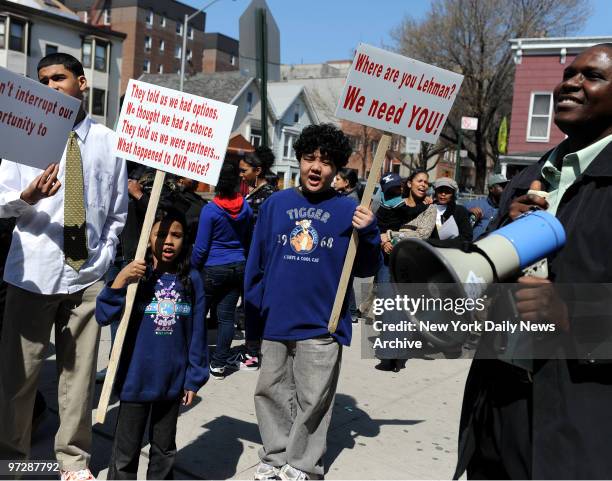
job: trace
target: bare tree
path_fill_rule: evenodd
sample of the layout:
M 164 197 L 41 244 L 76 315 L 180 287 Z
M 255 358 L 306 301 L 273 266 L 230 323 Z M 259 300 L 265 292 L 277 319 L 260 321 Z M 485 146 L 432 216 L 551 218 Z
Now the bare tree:
M 502 118 L 510 113 L 514 66 L 509 42 L 511 38 L 569 35 L 583 25 L 589 13 L 589 0 L 433 0 L 429 12 L 421 22 L 407 16 L 392 33 L 398 51 L 404 55 L 460 73 L 465 77 L 458 96 L 441 135 L 441 144 L 449 147 L 457 144 L 461 116 L 478 117 L 478 130 L 463 132 L 463 148 L 467 150 L 469 158 L 476 163 L 476 189 L 483 192 L 488 160 L 493 160 L 497 154 L 497 134 Z

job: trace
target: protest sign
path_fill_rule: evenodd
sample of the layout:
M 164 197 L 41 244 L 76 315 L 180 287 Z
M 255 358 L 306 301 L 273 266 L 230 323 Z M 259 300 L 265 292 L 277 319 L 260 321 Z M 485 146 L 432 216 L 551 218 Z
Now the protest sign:
M 335 114 L 338 117 L 385 131 L 431 143 L 436 142 L 462 83 L 463 76 L 440 68 L 365 44 L 360 44 L 357 51 Z
M 166 172 L 215 185 L 219 178 L 236 112 L 238 107 L 201 97 L 130 79 L 117 128 L 117 156 L 158 169 L 157 170 L 134 259 L 144 259 Z M 96 413 L 96 422 L 104 423 L 134 303 L 138 284 L 134 282 L 128 286 L 123 314 L 117 331 Z
M 80 103 L 78 99 L 63 94 L 33 80 L 0 67 L 0 157 L 36 168 L 44 169 L 51 163 L 60 161 L 71 129 L 79 109 Z
M 365 44 L 360 44 L 357 50 L 335 113 L 337 117 L 385 131 L 380 140 L 375 154 L 360 205 L 369 207 L 384 157 L 391 143 L 391 132 L 415 140 L 433 143 L 437 141 L 463 80 L 461 75 Z M 329 333 L 335 333 L 349 282 L 358 245 L 358 234 L 353 230 L 346 256 L 328 326 Z
M 117 156 L 180 176 L 215 185 L 218 179 L 225 155 L 237 109 L 237 106 L 224 103 L 131 79 L 128 85 L 117 128 L 118 139 L 117 146 Z

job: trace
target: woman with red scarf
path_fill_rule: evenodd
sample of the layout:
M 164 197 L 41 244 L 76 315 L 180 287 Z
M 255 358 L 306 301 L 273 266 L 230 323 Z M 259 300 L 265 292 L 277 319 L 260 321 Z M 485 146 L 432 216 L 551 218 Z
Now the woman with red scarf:
M 229 362 L 230 348 L 234 335 L 234 315 L 243 282 L 246 254 L 248 250 L 253 217 L 251 209 L 238 191 L 240 179 L 237 165 L 226 162 L 222 168 L 219 180 L 215 190 L 216 196 L 201 211 L 197 234 L 192 255 L 192 265 L 202 272 L 206 297 L 207 308 L 216 310 L 218 321 L 218 331 L 215 351 L 211 358 L 210 369 L 211 376 L 217 379 L 223 379 L 227 370 L 234 370 L 240 367 Z

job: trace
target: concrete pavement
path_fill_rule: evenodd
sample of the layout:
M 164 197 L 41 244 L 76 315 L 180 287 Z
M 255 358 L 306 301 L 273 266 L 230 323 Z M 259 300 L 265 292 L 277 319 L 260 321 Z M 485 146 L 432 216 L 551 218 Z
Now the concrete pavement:
M 469 364 L 469 360 L 410 360 L 398 374 L 374 370 L 375 360 L 361 359 L 362 328 L 354 327 L 353 347 L 344 350 L 341 374 L 328 441 L 326 457 L 327 479 L 443 479 L 452 476 L 456 459 L 457 434 L 463 387 Z M 252 479 L 253 468 L 258 462 L 257 451 L 261 444 L 254 411 L 253 394 L 258 372 L 236 372 L 222 381 L 212 379 L 201 391 L 194 405 L 183 411 L 178 421 L 176 477 L 182 479 Z M 41 375 L 41 387 L 50 407 L 50 414 L 40 427 L 33 440 L 33 459 L 53 459 L 53 435 L 58 423 L 56 401 L 54 356 L 51 352 Z M 100 479 L 105 479 L 112 442 L 112 436 L 118 404 L 112 404 L 105 425 L 94 425 L 94 444 L 91 468 Z M 110 346 L 109 331 L 104 328 L 98 362 L 100 369 L 106 365 Z M 146 478 L 148 444 L 144 441 L 138 478 Z

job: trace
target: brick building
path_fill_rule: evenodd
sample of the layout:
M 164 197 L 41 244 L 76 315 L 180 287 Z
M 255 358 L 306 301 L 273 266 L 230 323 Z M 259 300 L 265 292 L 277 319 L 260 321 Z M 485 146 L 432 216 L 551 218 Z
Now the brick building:
M 228 71 L 234 71 L 239 69 L 239 41 L 220 33 L 204 33 L 203 72 L 210 73 Z
M 144 73 L 175 73 L 180 71 L 183 35 L 187 35 L 186 75 L 194 74 L 202 71 L 202 57 L 204 46 L 205 13 L 201 12 L 189 24 L 187 32 L 183 32 L 184 14 L 192 15 L 197 9 L 173 0 L 64 0 L 64 5 L 77 12 L 83 22 L 98 26 L 104 26 L 127 35 L 123 47 L 121 93 L 123 93 L 130 78 L 137 78 Z
M 58 52 L 70 54 L 82 61 L 88 84 L 84 100 L 84 108 L 99 122 L 113 128 L 119 114 L 119 97 L 118 93 L 121 75 L 122 44 L 126 35 L 107 28 L 101 28 L 82 23 L 76 14 L 56 0 L 32 1 L 27 4 L 11 1 L 0 0 L 0 66 L 37 80 L 37 65 L 41 58 L 48 54 Z
M 510 124 L 507 155 L 499 156 L 503 173 L 510 177 L 527 165 L 535 162 L 546 152 L 563 140 L 566 136 L 554 125 L 552 91 L 562 78 L 563 71 L 580 52 L 593 45 L 606 42 L 612 42 L 612 37 L 569 37 L 565 38 L 532 38 L 514 39 L 510 41 L 516 66 L 515 71 L 511 120 Z

